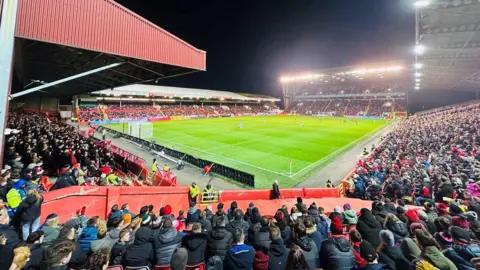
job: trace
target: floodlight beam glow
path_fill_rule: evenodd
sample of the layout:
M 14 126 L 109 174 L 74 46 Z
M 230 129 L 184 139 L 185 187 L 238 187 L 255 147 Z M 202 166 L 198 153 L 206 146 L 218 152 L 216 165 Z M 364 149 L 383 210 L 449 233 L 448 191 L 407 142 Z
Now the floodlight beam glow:
M 425 0 L 419 0 L 415 2 L 414 5 L 417 8 L 421 8 L 429 6 L 431 3 L 431 1 Z

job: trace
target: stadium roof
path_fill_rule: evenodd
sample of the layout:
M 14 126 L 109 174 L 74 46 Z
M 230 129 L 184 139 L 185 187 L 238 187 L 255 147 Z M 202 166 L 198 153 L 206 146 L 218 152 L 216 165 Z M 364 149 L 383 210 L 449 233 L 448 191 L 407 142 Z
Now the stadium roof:
M 266 101 L 275 102 L 280 101 L 280 99 L 262 95 L 246 94 L 235 93 L 226 91 L 208 90 L 203 89 L 185 88 L 151 85 L 134 84 L 115 88 L 114 90 L 109 89 L 95 92 L 91 94 L 114 96 L 147 96 L 152 97 L 156 96 L 161 97 L 182 98 L 201 99 L 239 100 L 248 101 Z
M 418 54 L 418 63 L 423 65 L 422 69 L 417 71 L 419 72 L 420 89 L 447 90 L 457 90 L 461 91 L 472 90 L 478 90 L 480 82 L 480 1 L 476 0 L 469 0 L 431 1 L 430 5 L 423 7 L 418 7 L 417 18 L 417 41 L 424 54 Z
M 14 79 L 13 93 L 29 89 L 77 74 L 118 63 L 120 65 L 45 89 L 42 94 L 50 94 L 55 96 L 70 95 L 131 84 L 168 78 L 206 69 L 206 52 L 196 48 L 146 20 L 112 0 L 18 0 L 18 6 L 15 35 L 16 39 L 15 46 Z
M 387 81 L 391 82 L 391 80 L 400 81 L 405 81 L 408 77 L 408 66 L 402 61 L 392 61 L 388 62 L 374 63 L 369 64 L 332 68 L 291 74 L 287 74 L 279 78 L 279 80 L 282 84 L 299 83 L 330 84 L 354 82 L 362 82 L 369 81 L 379 83 L 383 81 Z

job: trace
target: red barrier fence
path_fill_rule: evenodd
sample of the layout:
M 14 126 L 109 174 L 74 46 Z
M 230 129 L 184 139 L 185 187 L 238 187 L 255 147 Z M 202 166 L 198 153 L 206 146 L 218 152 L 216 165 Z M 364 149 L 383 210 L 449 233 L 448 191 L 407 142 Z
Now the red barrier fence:
M 338 197 L 340 197 L 340 192 L 339 188 L 297 188 L 295 189 L 281 189 L 280 192 L 281 194 L 280 199 L 290 199 L 299 197 L 306 198 Z M 247 200 L 251 201 L 260 200 L 271 200 L 271 190 L 227 190 L 225 191 L 221 191 L 219 197 L 219 201 L 234 201 Z

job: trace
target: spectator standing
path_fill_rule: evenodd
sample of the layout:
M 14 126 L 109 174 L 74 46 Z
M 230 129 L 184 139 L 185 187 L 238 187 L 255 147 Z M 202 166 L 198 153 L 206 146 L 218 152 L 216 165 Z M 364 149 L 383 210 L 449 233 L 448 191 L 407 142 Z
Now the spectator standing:
M 272 185 L 272 199 L 279 199 L 281 194 L 280 193 L 278 182 L 277 180 L 274 180 L 274 183 Z
M 226 223 L 226 216 L 221 216 L 216 219 L 216 223 L 214 228 L 208 233 L 207 238 L 207 257 L 210 258 L 214 256 L 219 256 L 223 260 L 226 254 L 230 249 L 232 245 L 233 238 L 231 233 L 227 231 L 225 227 Z
M 112 248 L 111 252 L 109 265 L 115 266 L 116 265 L 121 265 L 123 256 L 125 255 L 125 253 L 130 241 L 130 237 L 129 228 L 125 228 L 120 231 L 119 238 L 119 240 Z
M 231 233 L 233 234 L 235 228 L 240 228 L 244 232 L 245 238 L 245 239 L 249 239 L 248 237 L 248 233 L 249 225 L 247 221 L 243 220 L 243 215 L 242 210 L 238 208 L 234 210 L 233 216 L 233 220 L 232 220 L 226 225 L 226 229 Z
M 299 246 L 303 252 L 306 261 L 310 269 L 315 269 L 320 267 L 319 257 L 319 253 L 317 248 L 314 242 L 307 237 L 305 225 L 302 223 L 296 223 L 294 229 L 293 244 Z
M 163 223 L 163 228 L 159 229 L 158 234 L 154 235 L 153 242 L 153 247 L 155 251 L 155 265 L 167 265 L 170 263 L 170 259 L 175 249 L 180 247 L 182 239 L 182 234 L 175 229 L 171 220 L 165 220 Z
M 382 227 L 378 221 L 376 220 L 371 211 L 366 208 L 362 208 L 360 212 L 361 214 L 359 217 L 358 222 L 356 228 L 361 234 L 363 239 L 366 240 L 374 246 L 379 246 L 380 244 L 379 232 L 382 230 Z
M 183 237 L 182 242 L 182 247 L 186 248 L 188 254 L 188 258 L 187 265 L 196 265 L 205 262 L 205 253 L 207 245 L 207 235 L 204 233 L 202 233 L 202 228 L 199 223 L 195 223 L 192 227 L 192 232 L 189 234 Z
M 298 246 L 297 245 L 293 245 L 288 255 L 287 262 L 285 269 L 288 270 L 305 270 L 310 269 L 305 257 L 304 254 L 303 250 Z
M 346 221 L 345 223 L 349 225 L 356 225 L 358 220 L 358 219 L 355 209 L 354 211 L 349 203 L 345 203 L 343 207 L 344 211 L 343 214 L 345 222 Z
M 287 219 L 283 211 L 277 211 L 277 212 L 274 217 L 277 223 L 278 228 L 280 229 L 281 235 L 283 242 L 286 246 L 290 246 L 290 245 L 292 238 L 292 233 L 291 228 L 287 223 Z
M 94 218 L 90 218 L 87 222 L 87 227 L 83 229 L 78 240 L 83 251 L 87 253 L 91 252 L 91 242 L 92 242 L 98 239 L 98 235 L 97 237 L 98 231 L 97 225 L 98 221 L 98 217 L 92 217 Z
M 431 264 L 441 270 L 458 270 L 454 263 L 450 260 L 438 249 L 437 244 L 435 240 L 426 230 L 422 229 L 418 229 L 414 231 L 419 247 L 422 251 L 422 257 L 426 260 Z
M 16 212 L 17 217 L 19 218 L 21 222 L 22 232 L 22 236 L 24 241 L 28 239 L 29 234 L 39 229 L 40 224 L 41 206 L 43 202 L 43 197 L 39 194 L 37 190 L 33 190 L 28 191 L 27 196 L 20 204 Z
M 132 245 L 128 246 L 125 252 L 122 265 L 129 267 L 134 267 L 147 266 L 151 268 L 154 257 L 154 251 L 150 242 L 150 240 L 152 233 L 150 229 L 145 227 L 140 227 L 135 234 L 135 239 Z M 168 262 L 168 264 L 170 263 L 170 256 Z
M 281 230 L 275 226 L 270 228 L 270 237 L 271 241 L 270 246 L 268 252 L 269 261 L 268 262 L 268 269 L 272 270 L 283 269 L 285 268 L 289 252 L 289 249 L 285 248 L 284 242 L 281 236 Z
M 260 225 L 261 227 L 255 233 L 253 238 L 254 240 L 252 244 L 255 250 L 260 251 L 268 251 L 270 245 L 269 226 L 269 221 L 268 217 L 264 216 L 262 216 L 260 221 Z
M 361 257 L 360 252 L 360 245 L 362 241 L 362 237 L 360 233 L 356 230 L 351 230 L 349 233 L 350 238 L 350 242 L 352 246 L 354 252 L 356 267 L 362 269 L 367 265 L 367 261 L 363 258 Z
M 6 245 L 7 239 L 7 237 L 1 233 L 0 234 L 0 270 L 8 270 L 13 261 L 14 254 L 12 248 Z
M 240 269 L 251 269 L 254 262 L 255 250 L 251 246 L 244 244 L 245 236 L 242 230 L 238 228 L 236 228 L 234 233 L 233 240 L 235 243 L 227 252 L 225 256 L 224 262 L 223 269 L 235 270 Z
M 43 233 L 44 235 L 43 231 L 39 230 L 41 231 L 36 231 L 31 233 L 27 239 L 26 242 L 29 246 L 31 253 L 30 257 L 25 266 L 24 265 L 24 269 L 32 270 L 36 270 L 40 269 L 41 263 L 44 259 L 44 255 L 45 251 L 43 247 L 42 248 L 42 243 L 44 238 Z
M 353 249 L 349 242 L 343 234 L 343 227 L 339 217 L 333 217 L 331 227 L 331 237 L 323 242 L 320 252 L 320 257 L 321 267 L 324 269 L 349 269 L 355 267 L 355 258 Z
M 47 265 L 46 270 L 68 270 L 67 264 L 70 260 L 73 251 L 76 245 L 71 241 L 65 241 L 59 242 L 47 248 L 45 253 L 45 257 Z
M 20 244 L 20 239 L 19 241 L 18 235 L 14 227 L 10 225 L 10 218 L 9 218 L 7 210 L 4 208 L 0 210 L 0 234 L 4 236 L 5 242 L 3 245 L 12 250 Z
M 190 201 L 196 204 L 198 201 L 198 196 L 200 192 L 199 188 L 195 182 L 193 182 L 189 190 L 189 195 Z

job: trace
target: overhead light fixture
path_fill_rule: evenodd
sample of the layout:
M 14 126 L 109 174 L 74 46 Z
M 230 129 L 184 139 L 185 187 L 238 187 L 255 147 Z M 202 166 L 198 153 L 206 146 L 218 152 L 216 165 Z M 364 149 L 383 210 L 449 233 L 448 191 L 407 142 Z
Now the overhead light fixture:
M 421 87 L 417 86 L 416 85 L 415 90 L 419 90 L 420 88 Z
M 420 55 L 424 53 L 425 51 L 425 47 L 423 45 L 417 44 L 414 49 L 414 52 L 418 55 Z
M 415 2 L 414 5 L 417 8 L 423 8 L 429 6 L 431 3 L 431 1 L 425 0 L 419 0 Z
M 413 75 L 415 75 L 415 77 L 421 77 L 422 75 L 422 73 L 417 72 Z
M 420 82 L 422 80 L 420 78 L 416 78 L 415 80 L 416 82 Z
M 420 85 L 420 83 L 416 83 L 416 86 L 419 87 Z
M 423 68 L 423 64 L 421 63 L 415 63 L 414 66 L 416 69 L 420 69 Z

